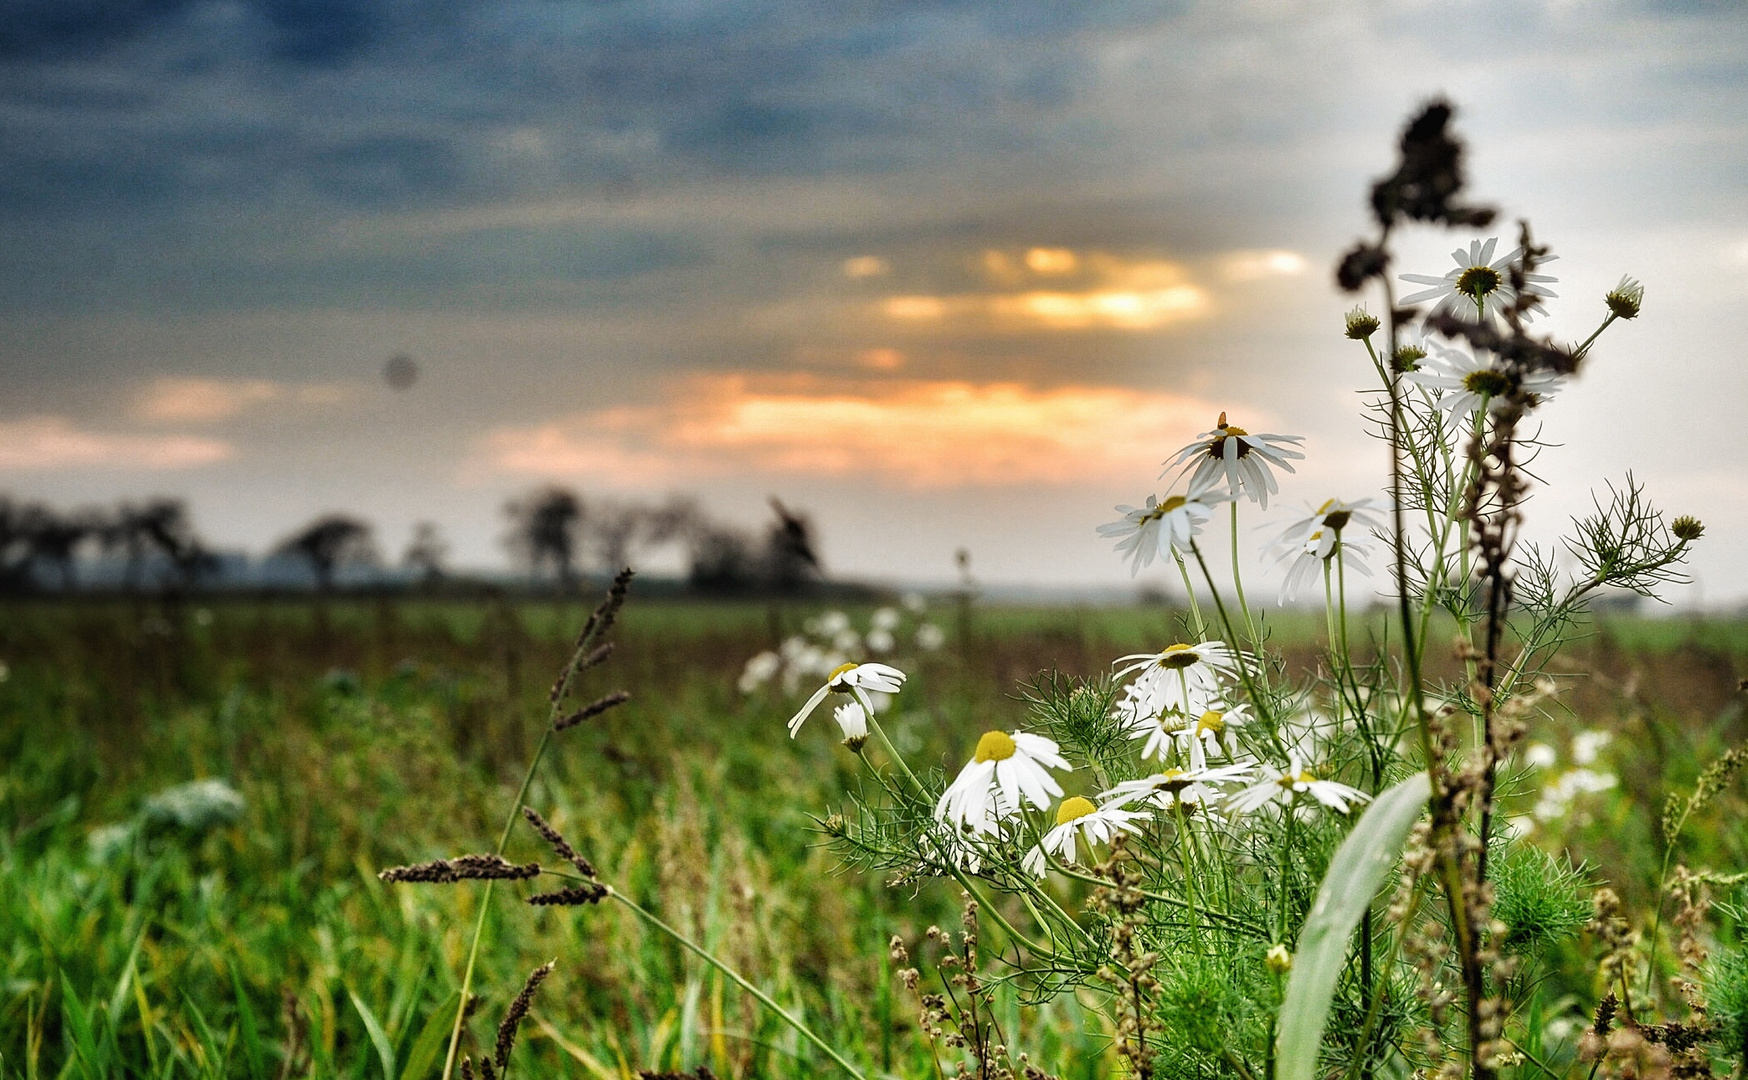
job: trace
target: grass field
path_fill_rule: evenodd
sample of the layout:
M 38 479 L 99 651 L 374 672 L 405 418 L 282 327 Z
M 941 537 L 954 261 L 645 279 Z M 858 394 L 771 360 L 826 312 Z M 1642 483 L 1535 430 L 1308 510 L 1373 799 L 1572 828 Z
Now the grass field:
M 11 603 L 0 616 L 0 1077 L 237 1076 L 429 1077 L 437 1073 L 481 891 L 477 885 L 393 886 L 376 879 L 382 867 L 491 849 L 544 718 L 546 690 L 586 610 L 580 605 L 221 601 L 202 607 L 120 603 Z M 838 871 L 817 827 L 857 778 L 853 757 L 830 737 L 787 739 L 783 724 L 795 702 L 772 689 L 742 696 L 735 684 L 746 658 L 797 629 L 808 611 L 785 605 L 632 601 L 621 624 L 619 650 L 586 693 L 627 688 L 632 703 L 561 736 L 528 800 L 578 844 L 612 883 L 723 957 L 867 1068 L 904 1077 L 936 1075 L 935 1057 L 915 1031 L 916 1002 L 893 983 L 885 942 L 957 920 L 958 892 L 935 884 L 916 893 Z M 498 1015 L 533 966 L 557 958 L 516 1054 L 520 1075 L 619 1077 L 707 1066 L 719 1076 L 821 1076 L 824 1059 L 744 993 L 615 906 L 531 910 L 500 888 L 488 918 L 471 1038 L 489 1045 Z M 1663 854 L 1654 824 L 1665 793 L 1691 783 L 1704 763 L 1748 735 L 1735 685 L 1748 670 L 1748 625 L 1736 622 L 1627 619 L 1603 624 L 1554 666 L 1569 674 L 1559 706 L 1529 735 L 1555 758 L 1539 774 L 1553 780 L 1579 766 L 1616 783 L 1533 815 L 1542 796 L 1526 789 L 1517 802 L 1538 843 L 1569 850 L 1646 912 Z M 950 602 L 933 613 L 948 634 L 940 651 L 898 653 L 913 678 L 889 727 L 901 748 L 930 760 L 961 756 L 981 728 L 1024 721 L 1023 687 L 1045 669 L 1096 677 L 1118 655 L 1179 637 L 1167 609 L 956 609 Z M 1117 1068 L 1092 1000 L 1068 995 L 1020 1014 L 1021 986 L 1001 992 L 1010 1038 L 1063 1077 L 1106 1077 Z M 1738 787 L 1690 830 L 1694 865 L 1748 866 Z M 179 824 L 157 792 L 211 777 L 242 794 L 240 816 Z M 1314 666 L 1320 616 L 1275 615 L 1272 642 L 1291 666 Z M 540 858 L 538 839 L 523 830 L 508 849 L 514 862 Z

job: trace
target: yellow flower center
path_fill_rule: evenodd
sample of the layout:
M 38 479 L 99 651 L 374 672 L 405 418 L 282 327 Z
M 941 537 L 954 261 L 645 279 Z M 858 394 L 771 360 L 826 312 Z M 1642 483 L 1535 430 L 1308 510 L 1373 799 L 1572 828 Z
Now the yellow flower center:
M 1171 669 L 1181 669 L 1190 667 L 1200 661 L 1200 656 L 1196 653 L 1191 645 L 1179 643 L 1167 647 L 1160 655 L 1157 662 L 1160 667 Z
M 1173 767 L 1165 770 L 1159 774 L 1160 778 L 1154 785 L 1155 789 L 1171 793 L 1175 793 L 1188 786 L 1192 782 L 1186 779 L 1186 774 L 1184 770 Z
M 1210 710 L 1204 713 L 1197 724 L 1195 734 L 1199 737 L 1204 733 L 1218 735 L 1224 730 L 1225 724 L 1222 712 Z
M 1466 389 L 1472 392 L 1492 396 L 1498 396 L 1506 392 L 1510 387 L 1510 380 L 1505 374 L 1489 369 L 1483 369 L 1469 373 L 1464 377 L 1463 384 Z
M 1063 825 L 1077 820 L 1093 813 L 1097 807 L 1089 800 L 1080 796 L 1073 796 L 1064 800 L 1059 806 L 1056 817 L 1056 825 Z
M 1208 454 L 1217 459 L 1223 457 L 1224 444 L 1228 436 L 1248 436 L 1250 432 L 1240 427 L 1228 424 L 1226 412 L 1221 412 L 1215 429 L 1220 433 L 1212 438 L 1208 446 Z M 1236 456 L 1244 458 L 1250 451 L 1250 445 L 1241 441 L 1237 445 Z
M 1336 499 L 1330 498 L 1316 510 L 1317 515 L 1322 515 L 1326 513 L 1334 506 Z
M 840 677 L 845 675 L 859 666 L 856 662 L 847 662 L 832 670 L 828 676 L 828 686 L 834 690 L 842 692 L 849 684 L 840 680 Z
M 1296 775 L 1284 774 L 1275 782 L 1281 787 L 1290 789 L 1299 783 L 1310 783 L 1315 782 L 1317 778 L 1310 770 L 1306 769 Z
M 1016 752 L 1016 744 L 1009 734 L 999 731 L 989 731 L 980 736 L 973 759 L 980 763 L 1010 759 Z
M 1489 266 L 1476 266 L 1465 269 L 1459 276 L 1455 286 L 1456 290 L 1473 300 L 1479 300 L 1499 287 L 1502 281 L 1500 273 Z

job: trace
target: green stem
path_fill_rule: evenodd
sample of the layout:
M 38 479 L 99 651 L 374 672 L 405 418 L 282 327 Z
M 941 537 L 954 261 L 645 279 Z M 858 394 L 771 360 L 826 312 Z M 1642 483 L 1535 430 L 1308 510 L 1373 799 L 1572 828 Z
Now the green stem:
M 470 946 L 460 993 L 460 998 L 448 1046 L 443 1074 L 444 1080 L 449 1080 L 453 1073 L 459 1048 L 459 1041 L 469 998 L 481 940 L 496 881 L 488 880 L 481 896 L 481 905 Z M 503 855 L 516 820 L 520 815 L 527 793 L 555 730 L 549 721 L 531 759 L 495 847 L 494 854 Z
M 1253 648 L 1260 651 L 1261 645 L 1258 635 L 1258 628 L 1248 606 L 1242 584 L 1239 554 L 1238 501 L 1234 499 L 1230 502 L 1231 540 L 1231 557 L 1234 587 L 1245 622 L 1250 642 Z
M 613 887 L 607 886 L 607 895 L 623 904 L 643 919 L 672 938 L 678 943 L 711 965 L 746 991 L 750 993 L 802 1036 L 817 1046 L 848 1074 L 858 1080 L 866 1080 L 864 1074 L 851 1064 L 835 1049 L 818 1036 L 802 1021 L 787 1011 L 768 995 L 691 939 Z
M 1206 627 L 1199 606 L 1187 567 L 1180 552 L 1174 547 L 1172 553 L 1185 587 L 1191 614 L 1193 628 L 1198 641 L 1206 639 Z

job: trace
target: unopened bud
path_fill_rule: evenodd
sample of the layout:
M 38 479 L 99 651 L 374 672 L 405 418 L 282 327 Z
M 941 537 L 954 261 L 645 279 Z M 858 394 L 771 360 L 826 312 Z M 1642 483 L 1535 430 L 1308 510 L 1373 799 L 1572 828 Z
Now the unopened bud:
M 1291 953 L 1284 944 L 1276 944 L 1269 949 L 1265 958 L 1265 963 L 1268 968 L 1277 975 L 1286 973 L 1292 968 L 1293 958 Z
M 1704 533 L 1704 524 L 1692 516 L 1682 516 L 1675 519 L 1671 527 L 1672 532 L 1680 541 L 1689 542 L 1697 539 Z

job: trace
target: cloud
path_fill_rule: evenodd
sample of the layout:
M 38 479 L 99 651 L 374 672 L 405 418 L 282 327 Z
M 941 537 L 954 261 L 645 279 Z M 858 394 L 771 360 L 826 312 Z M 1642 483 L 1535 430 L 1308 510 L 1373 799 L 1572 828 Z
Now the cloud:
M 235 451 L 229 442 L 190 435 L 137 435 L 82 430 L 66 417 L 36 416 L 14 421 L 0 422 L 0 471 L 42 471 L 78 468 L 168 470 L 186 469 L 214 463 L 230 458 Z
M 1068 248 L 1031 247 L 1020 252 L 985 250 L 979 263 L 984 279 L 1002 291 L 893 295 L 880 301 L 879 313 L 897 323 L 923 326 L 951 321 L 999 329 L 1078 330 L 1108 328 L 1138 331 L 1152 330 L 1206 314 L 1211 306 L 1209 295 L 1182 264 L 1163 259 L 1135 259 L 1100 251 L 1081 252 Z
M 754 473 L 839 479 L 915 490 L 1002 486 L 1067 486 L 1093 479 L 1152 477 L 1166 453 L 1211 423 L 1217 409 L 1194 397 L 1108 386 L 1033 387 L 1019 382 L 833 380 L 810 376 L 699 375 L 672 382 L 657 404 L 615 407 L 525 426 L 504 426 L 485 435 L 470 471 L 566 478 L 599 486 L 648 487 Z
M 231 419 L 252 408 L 269 404 L 329 405 L 341 401 L 345 393 L 342 387 L 331 384 L 287 384 L 264 380 L 217 379 L 182 377 L 163 377 L 148 384 L 136 399 L 132 411 L 137 419 L 157 423 L 201 423 Z

